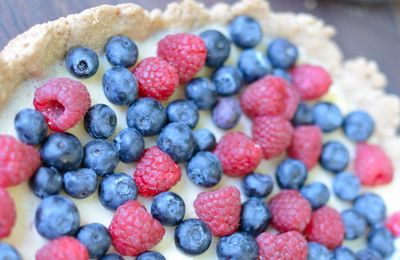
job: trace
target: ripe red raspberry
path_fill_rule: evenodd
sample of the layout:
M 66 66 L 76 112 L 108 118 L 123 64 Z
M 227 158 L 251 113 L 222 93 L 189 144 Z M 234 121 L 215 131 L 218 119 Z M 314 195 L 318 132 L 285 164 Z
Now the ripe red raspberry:
M 265 260 L 290 260 L 294 259 L 299 260 L 306 260 L 307 258 L 308 249 L 307 242 L 303 235 L 296 231 L 290 231 L 290 232 L 278 234 L 273 234 L 265 232 L 261 234 L 257 237 L 257 241 L 259 248 L 260 259 Z
M 33 147 L 25 144 L 19 141 L 11 136 L 4 135 L 0 135 L 0 187 L 4 187 L 13 186 L 18 184 L 30 178 L 40 166 L 41 162 L 39 152 Z
M 217 145 L 214 151 L 221 163 L 224 173 L 229 176 L 237 177 L 241 176 L 245 176 L 249 174 L 256 169 L 262 158 L 262 151 L 259 145 L 255 143 L 248 137 L 244 134 L 240 132 L 229 132 L 223 136 Z
M 203 192 L 198 195 L 194 202 L 194 206 L 197 216 L 208 225 L 211 231 L 214 236 L 222 236 L 229 235 L 235 232 L 239 226 L 241 209 L 240 192 L 235 186 L 227 186 L 211 192 Z
M 167 191 L 171 188 L 180 180 L 181 176 L 181 170 L 179 165 L 175 163 L 169 155 L 165 153 L 156 146 L 154 146 L 145 150 L 144 154 L 137 164 L 136 169 L 133 175 L 136 185 L 137 185 L 139 194 L 143 196 L 153 196 L 165 191 Z
M 52 240 L 41 248 L 36 254 L 36 260 L 72 260 L 70 259 L 79 260 L 88 260 L 89 256 L 88 251 L 84 245 L 79 242 L 81 241 L 69 236 L 65 236 Z
M 164 227 L 156 220 L 152 218 L 152 216 L 138 201 L 130 200 L 118 208 L 110 224 L 109 229 L 110 234 L 113 245 L 119 253 L 125 256 L 135 256 L 152 248 L 158 244 L 162 239 L 165 233 Z
M 303 161 L 309 170 L 313 168 L 317 164 L 321 153 L 322 147 L 322 133 L 320 128 L 315 126 L 300 126 L 295 128 L 292 139 L 291 144 L 288 148 L 287 152 L 290 157 Z
M 395 237 L 400 237 L 400 211 L 392 214 L 386 219 L 385 224 L 386 226 L 391 232 Z
M 265 159 L 269 159 L 273 157 L 277 156 L 283 153 L 287 148 L 290 144 L 293 132 L 293 128 L 290 122 L 286 119 L 280 116 L 264 116 L 262 117 L 258 117 L 254 119 L 252 129 L 252 133 L 254 141 L 261 146 Z
M 205 44 L 201 37 L 193 34 L 185 33 L 179 33 L 181 34 L 168 35 L 161 40 L 158 44 L 157 55 L 167 61 L 177 69 L 178 71 L 180 83 L 185 83 L 191 80 L 202 68 L 204 66 L 207 54 L 207 49 Z
M 150 57 L 142 60 L 132 71 L 136 78 L 138 82 L 139 88 L 139 95 L 142 97 L 150 97 L 161 101 L 165 101 L 172 95 L 179 84 L 179 78 L 177 70 L 171 65 L 163 59 L 156 57 Z
M 293 117 L 296 111 L 300 100 L 300 96 L 298 92 L 293 86 L 288 84 L 286 89 L 287 93 L 286 107 L 284 112 L 283 115 L 286 119 L 291 120 Z
M 271 222 L 274 227 L 281 232 L 296 231 L 302 232 L 306 227 L 310 221 L 312 212 L 311 207 L 308 201 L 296 190 L 283 190 L 272 198 L 269 205 L 271 210 L 272 218 Z
M 303 100 L 313 100 L 319 98 L 323 95 L 328 91 L 332 81 L 331 77 L 327 71 L 323 67 L 308 64 L 305 64 L 294 67 L 291 72 L 292 77 L 292 81 L 294 85 L 297 89 L 300 95 Z
M 330 249 L 334 249 L 342 244 L 344 237 L 344 227 L 340 213 L 335 209 L 328 206 L 323 207 L 318 209 L 312 213 L 311 220 L 309 224 L 305 230 L 305 235 L 307 240 L 316 242 L 324 245 Z
M 366 186 L 374 186 L 383 184 L 387 184 L 391 182 L 393 178 L 394 169 L 391 161 L 383 150 L 379 146 L 365 143 L 357 144 L 355 163 L 355 171 L 357 175 L 360 179 L 361 183 Z
M 12 198 L 9 194 L 6 189 L 2 188 L 0 188 L 0 239 L 9 236 L 14 225 L 15 225 L 16 217 L 16 211 L 14 202 Z
M 65 131 L 73 127 L 83 118 L 91 104 L 91 101 L 89 93 L 86 87 L 83 83 L 67 78 L 55 78 L 50 80 L 35 91 L 34 101 L 33 102 L 35 109 L 43 114 L 48 124 L 49 128 L 55 131 Z

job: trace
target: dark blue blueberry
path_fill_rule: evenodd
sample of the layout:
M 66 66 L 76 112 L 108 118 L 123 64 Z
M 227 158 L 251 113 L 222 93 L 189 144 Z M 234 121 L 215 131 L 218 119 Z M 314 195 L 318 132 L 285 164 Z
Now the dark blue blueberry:
M 353 206 L 354 210 L 362 216 L 367 220 L 368 224 L 373 226 L 377 224 L 381 224 L 385 220 L 386 214 L 386 207 L 384 202 L 381 197 L 371 192 L 367 192 L 367 193 L 359 195 L 355 200 Z
M 91 223 L 93 224 L 88 224 L 81 227 L 78 232 L 76 236 L 79 241 L 87 248 L 90 256 L 90 258 L 98 258 L 102 256 L 107 252 L 111 245 L 111 238 L 108 232 L 108 230 L 104 225 L 97 223 Z
M 230 66 L 225 66 L 218 69 L 213 73 L 212 78 L 213 81 L 216 87 L 217 93 L 222 96 L 228 96 L 237 94 L 240 90 L 243 85 L 243 77 L 242 72 L 238 69 L 234 67 Z
M 66 56 L 65 61 L 65 65 L 68 71 L 74 76 L 78 78 L 88 78 L 92 76 L 97 72 L 99 65 L 99 60 L 97 54 L 92 50 L 88 48 L 84 47 L 76 47 L 70 50 L 69 50 Z
M 22 257 L 14 247 L 8 244 L 1 242 L 0 245 L 0 259 L 3 260 L 22 260 Z
M 194 151 L 195 147 L 195 141 L 192 132 L 190 128 L 184 124 L 180 123 L 171 123 L 164 127 L 157 139 L 157 145 L 161 150 L 170 155 L 173 160 L 178 163 L 186 161 L 190 159 Z
M 269 45 L 267 49 L 267 53 L 268 57 L 271 62 L 271 63 L 275 68 L 286 69 L 287 69 L 293 66 L 296 62 L 298 55 L 298 50 L 296 46 L 292 43 L 286 39 L 281 38 L 277 38 L 272 41 Z
M 215 125 L 221 129 L 228 130 L 234 128 L 238 123 L 242 114 L 242 112 L 239 100 L 235 97 L 228 97 L 224 98 L 221 98 L 213 109 L 212 112 L 212 119 Z
M 307 169 L 305 165 L 302 161 L 289 158 L 281 162 L 278 166 L 275 173 L 276 175 L 276 179 L 278 184 L 281 189 L 297 189 L 297 190 L 301 188 L 305 182 L 307 177 Z
M 347 115 L 344 120 L 343 125 L 343 129 L 346 136 L 351 140 L 357 142 L 363 142 L 367 140 L 371 136 L 374 131 L 375 126 L 374 121 L 368 113 L 364 111 L 354 111 Z
M 198 185 L 205 187 L 210 187 L 214 186 L 219 183 L 222 177 L 223 172 L 221 164 L 219 160 L 213 153 L 207 151 L 198 152 L 188 163 L 186 171 L 189 178 L 192 182 Z
M 390 231 L 386 228 L 385 227 L 382 227 L 378 228 L 374 228 L 369 232 L 368 237 L 368 247 L 372 249 L 377 251 L 382 257 L 386 258 L 392 255 L 395 249 L 394 242 L 394 238 Z
M 197 107 L 193 101 L 187 100 L 175 100 L 168 105 L 166 109 L 168 120 L 170 122 L 177 122 L 182 123 L 190 127 L 190 128 L 194 128 L 197 124 L 199 119 L 199 111 Z
M 243 178 L 242 182 L 242 186 L 245 194 L 249 197 L 255 197 L 262 198 L 266 197 L 272 192 L 273 188 L 273 181 L 272 179 L 269 175 L 257 173 L 252 173 Z
M 135 200 L 138 194 L 137 187 L 132 177 L 128 176 L 127 174 L 121 173 L 116 173 L 105 176 L 100 183 L 99 188 L 99 199 L 103 206 L 107 208 L 112 210 L 116 210 L 118 206 L 123 204 L 129 200 Z
M 215 148 L 216 144 L 216 139 L 214 135 L 210 130 L 206 129 L 200 129 L 193 131 L 193 133 L 196 145 L 196 151 L 211 151 Z
M 123 260 L 125 259 L 121 256 L 115 253 L 111 253 L 111 254 L 104 255 L 104 256 L 99 258 L 99 260 Z
M 383 258 L 378 252 L 374 250 L 369 248 L 365 248 L 357 252 L 356 257 L 357 260 L 383 260 Z
M 346 169 L 348 165 L 350 160 L 350 156 L 348 151 L 346 147 L 341 143 L 337 141 L 329 141 L 323 145 L 322 151 L 320 157 L 320 163 L 322 167 L 323 168 L 328 171 L 335 173 L 341 172 Z
M 63 184 L 63 178 L 61 174 L 54 168 L 44 167 L 40 167 L 36 173 L 30 179 L 29 184 L 31 189 L 36 196 L 42 199 L 52 195 L 56 195 L 62 190 Z
M 186 87 L 185 94 L 186 98 L 193 101 L 197 106 L 201 110 L 206 110 L 210 109 L 214 106 L 217 101 L 217 93 L 215 84 L 207 78 L 195 78 L 188 83 Z
M 272 215 L 268 207 L 265 202 L 261 199 L 257 198 L 251 198 L 245 202 L 242 206 L 240 222 L 240 228 L 241 230 L 250 234 L 256 236 L 265 231 L 269 224 L 271 219 Z
M 126 128 L 121 130 L 114 139 L 114 144 L 119 154 L 119 158 L 122 162 L 127 163 L 131 163 L 139 160 L 142 156 L 144 152 L 144 148 L 145 144 L 144 140 L 141 134 L 135 129 L 130 128 Z
M 164 126 L 167 120 L 166 112 L 161 103 L 151 98 L 141 98 L 131 104 L 127 112 L 127 123 L 128 127 L 137 129 L 143 136 L 151 136 L 159 134 Z
M 83 163 L 84 167 L 89 168 L 95 171 L 98 176 L 103 176 L 114 171 L 119 162 L 119 157 L 117 149 L 110 141 L 104 140 L 98 139 L 100 140 L 93 140 L 87 143 L 84 148 L 84 156 Z
M 313 210 L 315 210 L 323 206 L 328 202 L 330 195 L 329 190 L 326 185 L 320 182 L 316 182 L 309 184 L 302 187 L 300 191 L 304 198 L 305 198 L 309 201 L 311 206 Z
M 314 105 L 312 113 L 313 113 L 313 117 L 315 124 L 321 128 L 323 132 L 330 132 L 335 130 L 341 126 L 343 121 L 343 117 L 341 112 L 338 107 L 334 104 L 329 102 L 321 102 Z
M 231 235 L 222 237 L 218 242 L 216 251 L 217 253 L 218 259 L 229 260 L 227 259 L 248 260 L 254 260 L 258 259 L 259 250 L 258 245 L 256 241 L 250 234 L 243 232 L 238 232 Z
M 144 253 L 143 253 L 137 256 L 136 259 L 137 260 L 166 260 L 166 259 L 161 253 L 153 251 L 149 251 Z
M 338 247 L 333 251 L 334 259 L 337 260 L 357 260 L 355 253 L 353 251 L 346 247 L 340 246 L 342 247 Z
M 294 126 L 305 125 L 309 125 L 314 123 L 313 114 L 313 108 L 309 105 L 306 103 L 300 102 L 298 105 L 297 109 L 294 116 L 292 120 L 292 122 Z
M 115 36 L 110 39 L 106 45 L 105 49 L 106 57 L 110 64 L 114 66 L 131 67 L 136 63 L 138 56 L 139 51 L 137 46 L 134 41 L 125 36 L 118 35 L 120 36 Z
M 23 109 L 15 116 L 14 121 L 14 127 L 16 131 L 18 138 L 23 142 L 27 144 L 33 145 L 37 145 L 41 143 L 45 138 L 47 133 L 48 127 L 43 115 L 39 112 L 33 109 Z
M 365 219 L 362 216 L 352 209 L 347 209 L 349 210 L 346 210 L 341 213 L 341 217 L 343 222 L 345 233 L 345 239 L 349 240 L 353 240 L 365 234 L 367 227 L 367 223 Z
M 163 192 L 154 197 L 151 207 L 151 213 L 153 217 L 159 221 L 162 225 L 167 226 L 175 226 L 181 222 L 184 217 L 185 213 L 185 204 L 182 198 L 177 194 L 173 192 Z
M 341 173 L 340 173 L 334 178 L 333 185 L 333 190 L 337 197 L 342 200 L 347 201 L 352 201 L 357 197 L 359 193 L 361 188 L 361 184 L 359 178 L 353 174 L 345 172 Z
M 176 247 L 185 253 L 191 255 L 199 255 L 206 251 L 209 247 L 211 243 L 212 239 L 212 235 L 210 230 L 206 224 L 202 220 L 191 218 L 193 219 L 187 219 L 181 222 L 176 228 L 174 234 L 174 238 Z
M 333 259 L 333 255 L 332 254 L 324 245 L 314 242 L 308 242 L 308 251 L 307 260 L 331 260 Z
M 69 235 L 73 237 L 78 230 L 80 223 L 80 216 L 77 208 L 73 201 L 63 196 L 59 195 L 55 195 L 43 199 L 37 208 L 35 216 L 35 226 L 39 234 L 48 239 L 54 239 L 59 237 Z
M 240 48 L 252 48 L 256 46 L 261 40 L 263 33 L 260 24 L 256 20 L 248 16 L 242 15 L 237 17 L 229 23 L 229 30 L 232 41 Z
M 96 173 L 91 169 L 82 168 L 77 170 L 66 172 L 63 176 L 64 191 L 70 196 L 78 199 L 82 199 L 87 197 L 94 193 L 97 189 L 98 181 Z
M 91 107 L 90 107 L 84 118 L 84 127 L 91 137 L 98 139 L 106 139 L 114 134 L 117 124 L 117 117 L 115 112 L 108 106 L 104 104 L 97 104 Z
M 250 83 L 255 81 L 259 79 L 272 72 L 272 67 L 269 60 L 265 55 L 258 51 L 251 49 L 241 52 L 238 63 L 238 68 L 242 71 L 245 82 Z
M 276 69 L 273 69 L 272 75 L 283 78 L 284 79 L 289 82 L 293 81 L 292 80 L 292 78 L 289 72 L 283 69 L 278 68 L 274 68 Z
M 221 32 L 214 30 L 208 30 L 201 33 L 200 36 L 204 41 L 206 45 L 207 49 L 207 53 L 206 64 L 209 67 L 218 67 L 222 66 L 229 56 L 231 47 L 231 43 Z
M 105 95 L 110 102 L 117 105 L 129 105 L 138 98 L 138 84 L 136 79 L 134 75 L 127 69 L 123 67 L 112 67 L 105 72 L 102 79 L 103 90 Z
M 84 153 L 82 146 L 79 140 L 73 135 L 69 133 L 54 133 L 47 138 L 43 144 L 40 151 L 40 155 L 43 162 L 47 165 L 56 168 L 62 172 L 77 169 L 80 165 L 82 161 Z

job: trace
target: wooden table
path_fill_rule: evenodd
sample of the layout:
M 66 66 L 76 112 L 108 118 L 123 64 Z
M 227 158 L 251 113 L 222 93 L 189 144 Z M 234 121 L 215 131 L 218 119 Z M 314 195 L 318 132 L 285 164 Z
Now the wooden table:
M 335 38 L 347 58 L 362 56 L 375 60 L 379 63 L 382 70 L 388 75 L 389 83 L 388 92 L 400 94 L 400 6 L 399 2 L 393 2 L 371 5 L 365 3 L 359 4 L 351 4 L 345 1 L 333 0 L 270 0 L 273 10 L 282 11 L 307 12 L 323 18 L 326 22 L 335 26 L 338 32 Z M 71 13 L 75 13 L 102 3 L 114 4 L 126 2 L 135 2 L 149 9 L 156 8 L 164 8 L 170 0 L 138 0 L 134 1 L 126 0 L 70 0 L 66 1 L 54 0 L 0 0 L 0 49 L 4 46 L 8 41 L 34 24 L 46 22 Z M 212 0 L 203 0 L 208 6 L 218 1 Z M 234 0 L 225 0 L 225 2 L 234 2 Z

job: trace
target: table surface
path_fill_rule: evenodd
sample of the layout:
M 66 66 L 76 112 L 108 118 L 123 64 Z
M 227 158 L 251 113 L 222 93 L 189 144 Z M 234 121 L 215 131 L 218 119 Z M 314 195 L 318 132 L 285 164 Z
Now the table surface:
M 379 4 L 367 4 L 365 0 L 360 4 L 350 3 L 346 1 L 332 0 L 270 0 L 271 5 L 274 10 L 279 11 L 308 12 L 324 19 L 327 23 L 335 26 L 338 32 L 335 38 L 342 50 L 346 58 L 362 56 L 375 60 L 379 63 L 382 71 L 388 76 L 389 82 L 388 92 L 400 94 L 400 5 L 399 1 L 389 2 L 383 2 Z M 67 1 L 53 0 L 0 0 L 0 7 L 0 48 L 4 47 L 8 41 L 29 28 L 35 24 L 46 22 L 71 13 L 75 13 L 100 4 L 116 4 L 126 2 L 133 2 L 139 4 L 148 9 L 157 8 L 164 8 L 171 0 L 138 0 L 134 1 L 126 0 L 71 0 Z M 205 4 L 210 5 L 216 2 L 216 0 L 203 0 Z M 224 2 L 236 2 L 233 0 L 225 0 Z

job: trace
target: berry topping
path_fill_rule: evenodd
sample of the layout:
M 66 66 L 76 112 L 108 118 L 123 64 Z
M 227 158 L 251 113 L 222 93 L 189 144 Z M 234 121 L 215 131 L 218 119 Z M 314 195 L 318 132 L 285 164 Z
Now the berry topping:
M 32 191 L 36 196 L 42 199 L 52 195 L 59 194 L 63 187 L 63 176 L 59 171 L 52 167 L 41 167 L 30 179 L 29 184 Z
M 374 228 L 369 232 L 368 237 L 368 247 L 372 249 L 377 251 L 382 257 L 386 258 L 392 255 L 395 250 L 394 240 L 393 236 L 389 230 L 384 227 L 379 227 L 381 228 Z
M 137 256 L 136 259 L 137 260 L 166 260 L 166 259 L 161 253 L 153 251 L 149 251 L 144 253 L 143 253 Z
M 221 164 L 217 156 L 210 152 L 206 151 L 202 152 L 199 152 L 191 158 L 187 165 L 187 170 L 186 168 L 187 175 L 192 182 L 200 186 L 206 187 L 210 187 L 214 186 L 219 183 L 222 177 L 223 172 Z
M 346 169 L 349 163 L 350 157 L 349 153 L 346 147 L 341 143 L 337 141 L 329 141 L 323 145 L 322 151 L 320 157 L 320 163 L 322 167 L 323 168 L 328 171 L 335 173 L 341 172 Z
M 99 140 L 93 140 L 87 143 L 84 148 L 84 153 L 83 166 L 90 169 L 94 170 L 98 176 L 104 176 L 107 174 L 112 173 L 118 164 L 119 160 L 118 152 L 115 146 L 110 142 L 106 140 L 102 140 L 98 139 Z
M 343 173 L 339 173 L 334 179 L 333 184 L 333 190 L 336 196 L 340 199 L 346 201 L 352 201 L 356 198 L 359 193 L 361 188 L 361 184 L 360 181 L 357 176 L 354 175 L 350 173 L 344 172 Z
M 88 224 L 81 227 L 77 233 L 76 237 L 87 249 L 91 258 L 98 258 L 102 256 L 107 252 L 111 245 L 111 239 L 107 228 L 101 224 L 95 223 L 91 223 L 93 224 Z
M 283 78 L 284 79 L 289 82 L 292 82 L 292 78 L 290 73 L 286 70 L 278 68 L 274 68 L 272 74 L 272 75 Z
M 367 140 L 371 136 L 374 131 L 375 126 L 373 118 L 366 112 L 359 110 L 360 111 L 355 111 L 347 115 L 343 123 L 343 129 L 346 136 L 351 140 L 357 142 L 363 142 Z
M 143 138 L 141 134 L 135 129 L 130 128 L 126 128 L 121 130 L 114 139 L 114 144 L 118 151 L 120 161 L 126 163 L 130 163 L 136 161 L 140 159 L 144 152 L 144 147 L 145 143 Z
M 388 228 L 395 237 L 400 237 L 400 212 L 395 212 L 388 217 L 385 222 L 386 228 Z
M 338 107 L 334 104 L 329 102 L 321 102 L 316 104 L 313 108 L 313 118 L 316 125 L 320 127 L 323 132 L 330 132 L 340 128 L 343 122 L 343 117 L 341 112 Z
M 202 129 L 198 129 L 194 131 L 193 130 L 193 134 L 195 141 L 196 146 L 195 151 L 211 151 L 215 148 L 216 144 L 216 139 L 214 135 L 210 130 L 203 128 Z
M 182 123 L 186 125 L 191 128 L 193 128 L 197 125 L 199 118 L 199 112 L 197 107 L 193 101 L 183 100 L 175 100 L 168 105 L 166 110 L 167 116 L 169 122 L 177 122 Z
M 277 38 L 272 41 L 269 45 L 267 50 L 267 54 L 269 59 L 274 67 L 275 68 L 287 69 L 293 66 L 296 62 L 298 55 L 298 51 L 295 45 L 290 42 L 286 39 L 281 38 Z
M 102 257 L 99 258 L 99 260 L 124 260 L 124 258 L 118 254 L 114 253 L 110 253 L 112 254 L 107 254 Z
M 82 199 L 87 197 L 94 193 L 97 189 L 98 183 L 97 175 L 94 171 L 90 169 L 83 168 L 77 170 L 64 173 L 63 178 L 64 189 L 66 193 L 70 196 L 78 199 Z
M 228 97 L 224 98 L 221 98 L 218 102 L 214 107 L 212 111 L 212 119 L 215 125 L 221 129 L 228 130 L 234 128 L 238 123 L 242 114 L 242 110 L 241 109 L 239 100 L 235 97 Z
M 383 260 L 383 258 L 378 252 L 374 250 L 369 248 L 365 248 L 357 252 L 356 257 L 357 260 Z
M 217 93 L 215 84 L 207 78 L 195 78 L 188 83 L 186 87 L 185 94 L 186 98 L 193 101 L 197 106 L 201 110 L 206 110 L 210 109 L 214 106 L 217 101 Z
M 72 237 L 68 236 L 64 236 L 51 241 L 42 247 L 36 254 L 36 260 L 49 260 L 53 259 L 62 260 L 68 260 L 72 259 L 77 260 L 89 260 L 89 256 L 87 248 L 78 240 Z
M 300 97 L 298 92 L 297 91 L 292 85 L 288 84 L 286 86 L 286 90 L 287 98 L 285 104 L 286 102 L 286 107 L 283 113 L 283 116 L 289 120 L 291 120 L 294 116 L 296 112 L 298 105 L 300 101 Z
M 258 51 L 252 49 L 248 49 L 243 51 L 240 55 L 238 63 L 238 67 L 243 74 L 244 81 L 247 83 L 251 83 L 259 79 L 272 72 L 272 67 L 269 60 L 265 55 Z
M 268 226 L 272 216 L 268 207 L 263 200 L 256 198 L 251 198 L 245 202 L 242 206 L 240 221 L 240 230 L 248 233 L 254 236 L 256 236 L 265 231 Z
M 355 253 L 348 248 L 346 247 L 340 246 L 342 247 L 339 247 L 334 250 L 333 251 L 333 256 L 335 260 L 357 260 L 356 257 Z
M 341 213 L 341 217 L 343 222 L 345 234 L 345 239 L 349 240 L 353 240 L 358 238 L 365 234 L 365 233 L 367 229 L 367 223 L 365 219 L 362 216 L 352 209 L 347 209 L 349 210 L 346 210 Z
M 65 60 L 65 64 L 66 68 L 70 73 L 72 75 L 78 78 L 89 78 L 94 75 L 97 71 L 99 66 L 99 60 L 97 54 L 92 50 L 88 48 L 84 47 L 76 47 L 69 50 L 66 56 Z
M 272 178 L 268 175 L 259 173 L 251 173 L 243 178 L 242 183 L 243 190 L 246 196 L 251 197 L 263 198 L 266 197 L 272 192 L 273 188 L 273 182 Z
M 91 107 L 90 107 L 84 118 L 84 125 L 86 130 L 92 138 L 102 139 L 106 139 L 114 134 L 117 124 L 117 117 L 115 112 L 108 106 L 104 104 L 97 104 Z
M 37 145 L 41 143 L 45 138 L 47 134 L 48 127 L 44 117 L 41 113 L 35 110 L 31 109 L 23 109 L 15 116 L 14 121 L 14 125 L 17 135 L 18 139 L 27 144 L 33 145 Z
M 175 226 L 180 223 L 183 219 L 185 214 L 185 204 L 182 198 L 177 194 L 173 192 L 163 192 L 155 196 L 153 201 L 151 205 L 151 213 L 153 217 L 159 221 L 162 225 L 167 226 Z
M 308 251 L 307 260 L 332 260 L 333 258 L 333 256 L 329 249 L 323 245 L 315 242 L 309 242 L 308 245 Z
M 6 189 L 2 188 L 0 188 L 0 238 L 4 238 L 10 235 L 13 227 L 14 227 L 16 220 L 16 211 L 14 201 Z M 1 255 L 1 249 L 0 251 L 0 257 Z
M 315 210 L 325 205 L 328 201 L 330 197 L 329 189 L 326 186 L 326 185 L 320 182 L 313 182 L 315 183 L 308 184 L 301 188 L 301 194 L 304 198 L 308 200 L 313 210 Z
M 110 102 L 116 105 L 129 105 L 138 98 L 138 83 L 134 75 L 127 69 L 123 67 L 113 67 L 105 71 L 102 80 L 103 90 L 106 97 Z
M 299 190 L 305 182 L 307 177 L 307 169 L 304 163 L 301 161 L 289 158 L 281 162 L 278 166 L 275 173 L 276 175 L 276 179 L 278 184 L 281 189 L 295 189 Z
M 248 16 L 242 15 L 237 17 L 229 23 L 229 30 L 232 41 L 239 47 L 244 49 L 251 48 L 255 47 L 261 40 L 263 33 L 260 24 L 256 20 Z
M 135 42 L 128 38 L 129 37 L 118 35 L 120 36 L 115 36 L 110 39 L 106 44 L 105 51 L 107 59 L 111 65 L 116 66 L 120 66 L 129 68 L 135 64 L 137 60 L 139 53 L 138 48 Z
M 213 67 L 217 68 L 223 65 L 228 58 L 230 53 L 231 47 L 231 43 L 221 32 L 214 30 L 208 30 L 201 33 L 200 36 L 205 43 L 207 50 L 206 62 L 205 62 L 208 67 Z
M 244 232 L 238 232 L 231 235 L 223 237 L 218 241 L 217 246 L 216 252 L 219 259 L 236 259 L 257 260 L 258 258 L 259 249 L 256 240 L 252 236 Z
M 216 70 L 212 76 L 212 79 L 216 86 L 217 93 L 222 96 L 228 96 L 237 94 L 240 90 L 243 84 L 243 76 L 241 71 L 234 67 L 230 66 L 225 66 Z
M 313 109 L 309 104 L 302 102 L 301 101 L 298 105 L 297 109 L 292 120 L 293 125 L 295 126 L 306 125 L 310 125 L 314 123 L 313 113 Z
M 9 260 L 22 260 L 22 257 L 14 247 L 8 244 L 0 242 L 0 259 Z
M 373 226 L 378 224 L 382 224 L 384 222 L 386 215 L 386 207 L 384 202 L 381 197 L 373 193 L 368 192 L 364 194 L 360 195 L 355 199 L 353 207 L 355 211 L 367 220 L 367 223 Z
M 175 244 L 178 249 L 187 254 L 192 255 L 199 255 L 206 251 L 210 246 L 212 239 L 212 235 L 210 230 L 208 226 L 202 221 L 198 219 L 190 218 L 192 219 L 187 219 L 183 221 L 176 227 L 174 235 Z

